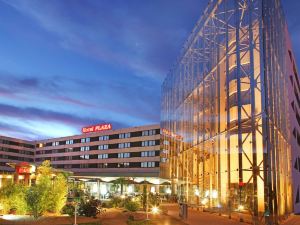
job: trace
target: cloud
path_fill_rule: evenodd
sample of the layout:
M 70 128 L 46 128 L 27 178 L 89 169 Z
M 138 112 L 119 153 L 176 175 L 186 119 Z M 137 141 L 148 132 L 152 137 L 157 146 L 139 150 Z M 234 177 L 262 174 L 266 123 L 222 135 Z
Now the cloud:
M 24 120 L 34 120 L 43 122 L 44 121 L 51 122 L 60 123 L 71 126 L 76 127 L 82 126 L 88 124 L 98 123 L 105 122 L 105 121 L 97 119 L 98 118 L 85 118 L 65 113 L 58 112 L 47 110 L 40 109 L 32 107 L 22 108 L 10 105 L 4 104 L 0 104 L 0 115 L 9 117 L 18 118 Z M 117 121 L 113 121 L 114 124 L 116 128 L 122 127 L 126 126 L 126 123 L 121 123 Z
M 31 19 L 41 26 L 43 29 L 52 34 L 57 38 L 57 43 L 63 48 L 112 66 L 119 67 L 131 71 L 131 75 L 143 77 L 147 77 L 161 81 L 164 77 L 179 52 L 180 48 L 187 36 L 189 30 L 184 27 L 184 22 L 189 21 L 189 17 L 183 17 L 184 13 L 190 16 L 191 12 L 199 12 L 194 7 L 186 6 L 182 8 L 182 4 L 173 1 L 142 3 L 135 1 L 128 3 L 121 1 L 117 1 L 112 5 L 110 1 L 73 1 L 71 5 L 68 1 L 57 1 L 43 2 L 35 0 L 27 1 L 18 0 L 14 1 L 2 0 L 4 2 Z M 182 14 L 178 14 L 177 11 L 168 10 L 171 3 L 177 5 Z M 156 11 L 157 17 L 153 10 L 160 6 L 160 11 Z M 193 3 L 195 5 L 197 1 L 189 1 L 189 4 Z M 182 25 L 178 28 L 176 25 Z

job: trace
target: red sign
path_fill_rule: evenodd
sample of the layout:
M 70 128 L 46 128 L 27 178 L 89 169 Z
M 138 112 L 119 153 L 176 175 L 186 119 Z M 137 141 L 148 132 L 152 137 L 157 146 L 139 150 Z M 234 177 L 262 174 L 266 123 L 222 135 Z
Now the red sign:
M 112 129 L 112 125 L 109 123 L 107 124 L 100 124 L 87 127 L 83 127 L 82 129 L 82 133 L 98 132 L 101 131 L 110 130 Z
M 30 174 L 30 167 L 18 167 L 20 168 L 16 168 L 17 170 L 15 171 L 19 174 Z

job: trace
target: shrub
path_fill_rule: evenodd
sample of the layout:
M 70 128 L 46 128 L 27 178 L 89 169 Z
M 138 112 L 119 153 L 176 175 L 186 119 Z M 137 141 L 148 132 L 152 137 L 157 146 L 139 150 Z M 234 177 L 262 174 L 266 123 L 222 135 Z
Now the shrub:
M 138 202 L 132 201 L 126 201 L 124 207 L 125 205 L 125 208 L 129 211 L 133 212 L 137 211 L 140 207 L 140 204 Z
M 74 216 L 75 208 L 73 205 L 69 204 L 65 205 L 62 209 L 62 213 L 64 214 L 68 214 L 70 216 Z
M 28 188 L 21 184 L 10 184 L 5 186 L 0 189 L 0 202 L 2 203 L 2 207 L 3 213 L 9 213 L 14 210 L 16 214 L 20 214 L 21 215 L 26 213 L 27 209 L 26 197 L 27 189 Z
M 49 208 L 49 199 L 51 187 L 51 181 L 49 177 L 42 177 L 39 181 L 39 183 L 34 186 L 31 186 L 26 197 L 26 200 L 29 208 L 35 219 L 44 214 L 43 213 Z
M 115 208 L 118 207 L 123 207 L 124 203 L 122 199 L 120 197 L 116 196 L 112 197 L 111 201 L 110 201 L 112 206 Z
M 54 179 L 53 184 L 51 189 L 51 193 L 49 196 L 49 204 L 48 209 L 50 212 L 59 213 L 62 209 L 64 206 L 66 202 L 67 190 L 67 183 L 66 179 L 62 174 L 58 174 L 58 176 Z
M 101 202 L 99 200 L 92 198 L 85 202 L 82 201 L 80 204 L 79 209 L 79 215 L 85 216 L 88 217 L 97 217 L 95 216 L 99 213 L 99 209 L 101 206 Z

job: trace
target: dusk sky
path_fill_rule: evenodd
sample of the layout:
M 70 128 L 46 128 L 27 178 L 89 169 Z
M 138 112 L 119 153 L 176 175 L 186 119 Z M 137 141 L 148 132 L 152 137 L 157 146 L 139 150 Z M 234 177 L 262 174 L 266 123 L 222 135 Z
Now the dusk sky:
M 71 0 L 0 0 L 0 135 L 11 136 L 33 140 L 44 138 L 65 136 L 75 134 L 80 134 L 82 126 L 105 122 L 111 122 L 114 128 L 160 123 L 160 89 L 162 81 L 174 63 L 179 54 L 184 42 L 207 5 L 208 0 Z M 300 0 L 282 0 L 284 6 L 296 57 L 300 66 Z

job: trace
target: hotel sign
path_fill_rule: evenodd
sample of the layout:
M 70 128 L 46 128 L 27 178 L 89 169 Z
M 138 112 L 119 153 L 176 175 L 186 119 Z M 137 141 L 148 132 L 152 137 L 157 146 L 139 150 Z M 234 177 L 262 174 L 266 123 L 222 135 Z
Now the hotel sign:
M 101 124 L 85 127 L 82 128 L 82 133 L 100 132 L 101 131 L 110 130 L 112 129 L 112 125 L 109 123 L 107 124 Z

